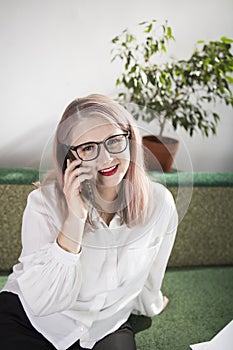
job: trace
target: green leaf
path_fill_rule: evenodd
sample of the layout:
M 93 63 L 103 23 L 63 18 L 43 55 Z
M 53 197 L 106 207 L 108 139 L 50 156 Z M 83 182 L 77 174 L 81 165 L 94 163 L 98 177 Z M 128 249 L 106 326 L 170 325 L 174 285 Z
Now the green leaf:
M 136 71 L 137 67 L 137 65 L 135 65 L 131 68 L 130 73 L 134 73 Z
M 137 24 L 140 25 L 144 25 L 149 22 L 145 21 L 144 21 Z
M 128 83 L 128 88 L 131 89 L 129 88 L 134 88 L 134 84 L 135 86 L 134 81 L 135 83 L 134 78 L 130 78 L 129 82 Z
M 220 120 L 220 116 L 216 113 L 213 113 L 213 117 L 216 123 L 217 122 Z
M 121 83 L 121 82 L 120 78 L 117 78 L 116 82 L 116 86 L 120 85 Z
M 172 31 L 171 27 L 167 27 L 167 32 L 168 38 L 172 38 L 173 37 L 172 32 Z
M 114 62 L 118 55 L 116 55 L 113 57 L 112 58 L 110 62 Z
M 150 23 L 147 28 L 148 29 L 144 30 L 145 33 L 149 33 L 150 32 L 152 28 L 152 24 Z
M 233 78 L 230 76 L 226 76 L 226 78 L 231 85 L 233 82 Z
M 112 43 L 115 44 L 118 40 L 119 42 L 119 37 L 117 36 L 112 39 Z
M 163 43 L 161 46 L 161 47 L 164 52 L 166 52 L 166 47 Z
M 222 36 L 221 41 L 227 44 L 232 44 L 233 42 L 233 40 L 229 38 L 225 37 L 223 37 Z
M 204 44 L 206 42 L 203 40 L 198 40 L 197 43 L 200 44 Z
M 216 129 L 213 125 L 211 128 L 211 130 L 214 136 L 215 134 L 216 136 Z
M 204 127 L 204 134 L 207 138 L 208 136 L 208 129 L 205 125 Z
M 135 40 L 135 37 L 134 36 L 130 34 L 129 37 L 129 42 L 131 42 Z

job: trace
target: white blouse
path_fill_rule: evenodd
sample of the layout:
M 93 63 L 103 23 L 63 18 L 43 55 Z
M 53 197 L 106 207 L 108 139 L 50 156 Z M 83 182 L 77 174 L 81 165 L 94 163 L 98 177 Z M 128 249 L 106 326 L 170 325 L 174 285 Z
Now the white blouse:
M 153 194 L 153 214 L 146 225 L 128 228 L 125 224 L 121 224 L 119 216 L 114 217 L 108 227 L 96 213 L 92 219 L 96 221 L 97 226 L 94 231 L 90 226 L 86 224 L 81 253 L 76 255 L 63 250 L 55 241 L 62 223 L 54 185 L 49 185 L 43 189 L 39 188 L 32 191 L 29 195 L 22 222 L 22 242 L 23 248 L 18 263 L 13 268 L 13 273 L 9 276 L 3 291 L 9 291 L 17 294 L 32 325 L 59 350 L 64 350 L 68 348 L 79 339 L 82 347 L 91 349 L 97 341 L 116 330 L 127 320 L 131 313 L 152 316 L 161 313 L 163 305 L 163 297 L 161 291 L 161 287 L 167 263 L 174 243 L 177 226 L 177 213 L 172 195 L 164 186 L 155 182 L 151 182 L 151 190 Z

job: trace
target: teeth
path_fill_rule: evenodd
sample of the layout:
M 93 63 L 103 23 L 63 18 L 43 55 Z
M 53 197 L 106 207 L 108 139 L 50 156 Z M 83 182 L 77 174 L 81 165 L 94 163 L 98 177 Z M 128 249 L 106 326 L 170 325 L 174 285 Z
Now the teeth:
M 101 170 L 99 171 L 103 172 L 107 172 L 111 171 L 116 168 L 116 164 L 115 166 L 113 166 L 107 169 Z

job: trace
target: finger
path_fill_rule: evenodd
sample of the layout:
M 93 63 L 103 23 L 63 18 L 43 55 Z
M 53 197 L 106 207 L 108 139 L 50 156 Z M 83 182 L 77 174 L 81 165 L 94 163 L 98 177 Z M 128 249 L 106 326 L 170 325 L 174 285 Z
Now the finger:
M 169 302 L 169 300 L 165 295 L 163 298 L 163 310 L 164 310 Z
M 90 173 L 88 174 L 83 174 L 76 178 L 73 182 L 72 187 L 73 185 L 75 189 L 80 189 L 81 184 L 86 180 L 90 180 L 93 176 L 94 175 Z
M 67 158 L 66 161 L 66 168 L 63 175 L 63 180 L 64 186 L 62 187 L 64 187 L 67 181 L 68 176 L 71 162 L 70 159 Z
M 88 171 L 89 172 L 84 172 L 79 175 L 80 176 L 75 176 L 72 174 L 68 179 L 64 186 L 64 189 L 62 189 L 66 192 L 68 192 L 72 191 L 73 188 L 77 189 L 83 181 L 88 180 L 90 180 L 93 176 L 93 174 Z
M 75 159 L 77 160 L 72 161 L 69 159 L 67 159 L 67 166 L 64 173 L 64 183 L 66 183 L 70 175 L 70 174 L 75 168 L 80 167 L 80 166 L 82 162 L 80 159 Z
M 67 159 L 67 167 L 65 171 L 65 174 L 68 174 L 74 170 L 75 168 L 80 166 L 82 162 L 80 159 L 75 159 L 77 160 L 72 161 L 69 159 Z
M 81 176 L 82 174 L 86 175 L 84 174 L 89 174 L 91 170 L 91 168 L 89 167 L 79 167 L 81 168 L 74 169 L 72 173 L 71 172 L 69 176 L 67 176 L 67 186 L 72 185 L 72 183 L 76 178 Z

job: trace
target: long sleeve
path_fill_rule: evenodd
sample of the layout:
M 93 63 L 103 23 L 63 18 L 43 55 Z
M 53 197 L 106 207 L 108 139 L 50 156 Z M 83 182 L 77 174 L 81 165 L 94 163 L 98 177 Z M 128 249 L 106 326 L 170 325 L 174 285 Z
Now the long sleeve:
M 143 289 L 139 295 L 135 300 L 133 313 L 138 315 L 142 314 L 151 317 L 158 314 L 162 311 L 163 305 L 163 296 L 161 290 L 162 283 L 164 276 L 169 257 L 171 253 L 172 248 L 174 244 L 177 228 L 177 224 L 178 218 L 177 213 L 174 207 L 166 232 L 161 240 L 160 247 L 157 255 L 153 263 L 149 274 Z
M 41 202 L 41 195 L 39 190 L 35 190 L 29 195 L 26 208 L 24 212 L 22 224 L 22 244 L 23 248 L 19 261 L 20 263 L 15 266 L 13 270 L 17 280 L 20 291 L 24 300 L 27 304 L 34 315 L 43 316 L 67 309 L 73 305 L 77 299 L 82 281 L 80 262 L 80 254 L 76 255 L 65 251 L 56 244 L 56 239 L 58 232 L 58 228 L 55 224 L 54 217 L 49 212 L 44 203 Z

